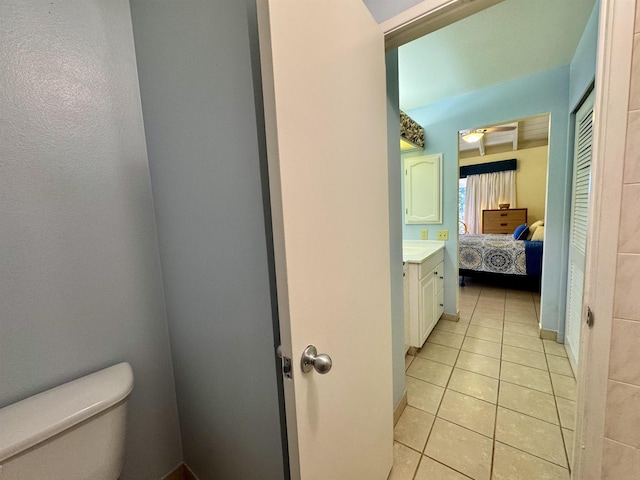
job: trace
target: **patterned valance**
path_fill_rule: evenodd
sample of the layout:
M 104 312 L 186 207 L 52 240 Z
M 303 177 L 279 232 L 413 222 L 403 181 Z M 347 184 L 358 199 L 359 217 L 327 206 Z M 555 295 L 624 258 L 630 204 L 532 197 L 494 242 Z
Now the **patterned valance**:
M 400 137 L 413 145 L 420 148 L 424 148 L 425 142 L 425 135 L 424 130 L 421 126 L 402 111 L 400 111 Z

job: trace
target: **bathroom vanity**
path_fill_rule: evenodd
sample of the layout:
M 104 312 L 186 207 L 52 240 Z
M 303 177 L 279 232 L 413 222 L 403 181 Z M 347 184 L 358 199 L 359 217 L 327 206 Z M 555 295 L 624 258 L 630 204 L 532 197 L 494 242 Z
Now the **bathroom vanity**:
M 409 345 L 420 349 L 444 312 L 444 255 L 445 242 L 424 240 L 404 240 L 403 245 L 403 258 L 405 275 L 404 279 L 405 295 L 405 335 L 408 330 Z

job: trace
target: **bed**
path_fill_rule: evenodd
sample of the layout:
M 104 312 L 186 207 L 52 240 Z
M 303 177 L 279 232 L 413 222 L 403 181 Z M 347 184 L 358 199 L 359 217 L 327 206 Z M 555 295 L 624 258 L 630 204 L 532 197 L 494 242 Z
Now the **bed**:
M 461 234 L 459 238 L 459 267 L 461 276 L 468 276 L 473 272 L 482 272 L 505 275 L 532 276 L 540 276 L 542 271 L 542 263 L 543 241 L 514 240 L 513 235 L 485 234 Z

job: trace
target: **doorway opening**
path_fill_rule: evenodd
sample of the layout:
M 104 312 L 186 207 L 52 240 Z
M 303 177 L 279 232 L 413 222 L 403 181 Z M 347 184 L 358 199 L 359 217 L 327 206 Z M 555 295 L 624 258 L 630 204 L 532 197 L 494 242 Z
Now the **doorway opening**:
M 540 249 L 540 257 L 550 251 L 543 263 L 550 266 L 546 282 L 536 282 L 537 292 L 520 291 L 495 285 L 495 278 L 473 279 L 463 295 L 445 294 L 445 312 L 459 316 L 457 323 L 450 318 L 441 319 L 421 350 L 407 360 L 408 414 L 417 418 L 425 412 L 435 416 L 426 436 L 420 460 L 425 462 L 424 469 L 447 467 L 470 476 L 481 475 L 470 466 L 436 452 L 447 428 L 457 431 L 459 427 L 483 436 L 483 430 L 494 445 L 502 445 L 484 472 L 493 475 L 510 457 L 509 447 L 524 452 L 541 468 L 569 474 L 575 422 L 575 379 L 563 345 L 563 325 L 557 319 L 564 314 L 567 257 L 556 253 L 563 249 L 568 237 L 566 212 L 568 199 L 564 186 L 571 160 L 567 159 L 568 133 L 566 126 L 570 110 L 566 95 L 567 63 L 510 78 L 506 77 L 458 93 L 452 92 L 452 79 L 469 84 L 482 77 L 480 83 L 497 71 L 506 71 L 514 62 L 500 39 L 495 40 L 496 47 L 483 45 L 483 27 L 472 28 L 473 16 L 399 48 L 400 108 L 425 128 L 427 145 L 424 152 L 414 152 L 403 156 L 437 154 L 443 155 L 443 203 L 445 210 L 443 224 L 434 226 L 403 224 L 403 239 L 420 240 L 428 229 L 427 238 L 434 241 L 440 229 L 454 232 L 445 249 L 445 291 L 453 291 L 458 279 L 458 238 L 471 230 L 460 201 L 469 194 L 468 180 L 460 181 L 458 155 L 461 142 L 459 131 L 517 124 L 528 119 L 540 122 L 545 133 L 544 143 L 526 148 L 544 150 L 543 174 L 522 175 L 523 192 L 539 182 L 543 186 L 536 189 L 538 207 L 529 206 L 532 200 L 510 201 L 510 210 L 522 207 L 526 212 L 520 223 L 541 228 L 538 235 L 549 241 L 548 249 Z M 481 147 L 463 148 L 459 158 L 462 166 L 511 159 L 520 155 L 501 156 L 499 144 L 490 140 L 490 131 Z M 527 443 L 527 427 L 508 440 L 503 427 L 511 417 L 540 426 L 548 432 L 535 441 L 554 446 L 545 452 Z M 466 402 L 476 405 L 478 412 L 493 408 L 494 430 L 465 421 L 454 405 Z M 460 377 L 474 377 L 496 387 L 496 402 L 470 394 Z M 590 3 L 582 14 L 565 17 L 577 23 L 570 60 L 581 37 L 592 22 L 594 3 Z M 499 12 L 494 20 L 503 21 L 518 8 L 523 7 L 519 2 L 508 0 L 477 15 L 486 22 L 492 12 Z M 517 395 L 534 395 L 546 403 L 546 415 L 509 400 L 513 392 Z M 434 395 L 435 387 L 444 389 L 435 413 L 420 409 L 418 399 Z M 541 41 L 530 41 L 530 53 L 520 53 L 528 58 L 544 56 Z M 539 378 L 541 382 L 536 385 L 520 382 L 516 377 Z M 462 46 L 447 29 L 457 30 L 459 36 L 469 43 Z M 403 430 L 409 422 L 400 418 L 399 439 L 405 438 Z M 483 232 L 481 210 L 473 232 Z M 445 46 L 435 56 L 425 52 L 437 51 L 437 43 Z M 526 36 L 527 27 L 519 26 L 520 37 Z M 526 274 L 526 261 L 523 253 L 520 261 Z M 508 44 L 517 36 L 504 34 Z M 547 325 L 541 318 L 555 319 Z M 494 60 L 482 55 L 490 51 Z M 484 210 L 501 210 L 496 205 Z M 545 272 L 540 264 L 539 279 Z M 464 163 L 470 156 L 480 158 Z

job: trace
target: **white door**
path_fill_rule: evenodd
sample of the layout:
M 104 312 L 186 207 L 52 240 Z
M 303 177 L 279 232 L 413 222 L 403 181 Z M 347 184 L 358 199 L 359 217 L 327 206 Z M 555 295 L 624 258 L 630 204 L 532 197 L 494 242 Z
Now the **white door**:
M 581 322 L 583 317 L 582 312 L 585 271 L 585 259 L 590 186 L 590 178 L 592 154 L 594 95 L 593 91 L 579 109 L 576 115 L 572 196 L 570 242 L 568 269 L 567 300 L 565 335 L 565 343 L 574 363 L 578 362 Z
M 292 378 L 284 380 L 290 461 L 293 478 L 333 480 L 386 479 L 392 465 L 393 419 L 391 357 L 391 337 L 386 97 L 383 34 L 361 0 L 259 0 L 258 7 L 268 158 L 282 354 L 292 359 Z M 333 367 L 325 376 L 314 371 L 302 373 L 300 359 L 308 344 L 332 357 Z

